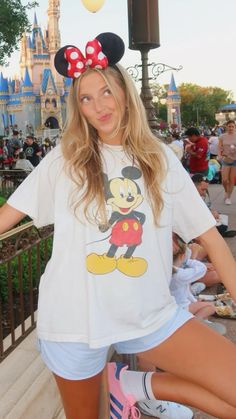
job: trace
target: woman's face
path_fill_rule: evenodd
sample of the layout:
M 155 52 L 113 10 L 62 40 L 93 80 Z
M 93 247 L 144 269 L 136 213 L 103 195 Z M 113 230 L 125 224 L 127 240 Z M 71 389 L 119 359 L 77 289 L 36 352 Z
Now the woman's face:
M 235 129 L 235 124 L 233 123 L 229 123 L 227 126 L 227 132 L 230 134 L 234 133 Z
M 98 72 L 93 72 L 86 75 L 81 79 L 79 90 L 79 94 L 80 108 L 81 112 L 88 122 L 90 124 L 96 129 L 100 138 L 104 143 L 113 144 L 121 144 L 121 139 L 122 135 L 121 130 L 115 135 L 114 135 L 120 120 L 124 117 L 126 101 L 124 92 L 113 77 L 113 85 L 118 98 L 119 106 L 118 105 L 106 82 Z M 120 108 L 122 113 L 120 116 Z

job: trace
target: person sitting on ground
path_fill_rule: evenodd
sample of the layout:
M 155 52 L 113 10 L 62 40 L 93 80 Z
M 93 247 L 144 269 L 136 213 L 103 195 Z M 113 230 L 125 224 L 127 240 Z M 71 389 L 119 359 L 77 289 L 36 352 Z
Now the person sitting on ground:
M 199 193 L 215 218 L 217 222 L 217 226 L 216 226 L 218 230 L 223 237 L 234 237 L 236 234 L 236 230 L 228 230 L 228 217 L 227 215 L 218 213 L 218 211 L 213 208 L 211 202 L 209 193 L 208 189 L 209 183 L 208 179 L 198 172 L 197 174 L 194 174 L 191 178 Z
M 205 301 L 200 301 L 196 299 L 191 290 L 191 284 L 200 279 L 206 274 L 207 269 L 204 263 L 195 259 L 191 259 L 191 252 L 186 244 L 178 235 L 174 234 L 173 237 L 173 272 L 170 284 L 170 290 L 176 301 L 179 306 L 190 311 L 193 314 L 200 320 L 205 320 L 208 325 L 222 334 L 225 334 L 226 330 L 217 323 L 209 322 L 208 317 L 215 314 L 215 307 L 213 302 Z
M 27 159 L 25 154 L 22 150 L 21 152 L 19 152 L 18 158 L 15 165 L 15 169 L 19 169 L 23 170 L 27 172 L 31 172 L 34 168 L 34 167 L 31 162 Z
M 228 230 L 227 216 L 220 214 L 214 209 L 212 208 L 208 189 L 209 183 L 206 177 L 198 173 L 199 174 L 194 174 L 191 178 L 195 186 L 199 193 L 215 218 L 217 222 L 217 226 L 216 227 L 220 233 L 224 237 L 234 237 L 236 234 L 236 230 Z M 189 244 L 192 254 L 191 258 L 200 260 L 204 262 L 207 268 L 207 271 L 205 275 L 201 280 L 207 288 L 217 284 L 221 283 L 221 280 L 212 263 L 206 250 L 203 246 L 198 243 L 198 240 L 194 240 Z M 198 294 L 198 290 L 202 291 L 199 286 L 198 287 L 198 280 L 193 287 L 196 291 L 196 294 Z

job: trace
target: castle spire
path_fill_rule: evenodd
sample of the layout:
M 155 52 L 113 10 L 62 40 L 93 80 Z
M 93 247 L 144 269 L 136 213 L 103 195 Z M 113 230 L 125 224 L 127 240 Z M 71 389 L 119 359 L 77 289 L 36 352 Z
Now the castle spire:
M 171 128 L 180 129 L 181 129 L 181 114 L 180 110 L 181 98 L 178 92 L 175 81 L 173 73 L 172 73 L 170 82 L 167 93 L 167 115 L 168 123 Z
M 50 66 L 52 70 L 54 78 L 59 89 L 59 91 L 63 91 L 63 78 L 59 75 L 55 69 L 54 64 L 54 59 L 56 53 L 60 47 L 60 33 L 59 29 L 60 7 L 60 0 L 49 0 L 48 7 L 48 28 L 47 32 L 48 38 L 48 49 L 50 57 Z
M 38 24 L 36 12 L 34 12 L 34 19 L 33 26 L 34 28 L 39 26 L 38 25 Z
M 171 79 L 168 90 L 169 92 L 178 93 L 177 90 L 177 89 L 173 73 L 172 74 Z
M 31 88 L 33 86 L 31 81 L 30 78 L 28 70 L 28 67 L 25 68 L 25 73 L 23 82 L 23 86 L 29 88 L 29 87 Z
M 60 33 L 59 29 L 60 7 L 60 0 L 49 0 L 48 15 L 48 30 L 49 44 L 48 46 L 50 55 L 55 55 L 55 54 L 60 47 Z

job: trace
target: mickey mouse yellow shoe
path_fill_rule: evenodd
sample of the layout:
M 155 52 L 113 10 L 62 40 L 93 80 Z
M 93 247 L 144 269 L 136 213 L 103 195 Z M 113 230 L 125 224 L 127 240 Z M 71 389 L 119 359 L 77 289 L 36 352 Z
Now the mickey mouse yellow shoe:
M 86 264 L 87 270 L 91 273 L 100 275 L 104 274 L 109 273 L 116 269 L 116 259 L 113 257 L 109 257 L 105 254 L 101 255 L 98 255 L 94 253 L 91 254 L 86 257 Z
M 135 277 L 137 277 L 143 275 L 147 269 L 147 263 L 145 259 L 137 257 L 124 258 L 122 255 L 117 261 L 117 269 L 124 274 L 128 276 Z

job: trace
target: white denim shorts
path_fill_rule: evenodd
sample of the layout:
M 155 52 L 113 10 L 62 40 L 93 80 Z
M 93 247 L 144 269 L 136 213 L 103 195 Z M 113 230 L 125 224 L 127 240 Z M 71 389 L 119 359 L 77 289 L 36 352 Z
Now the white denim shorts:
M 94 349 L 90 348 L 88 344 L 75 342 L 57 342 L 45 340 L 38 340 L 38 347 L 44 362 L 51 371 L 60 377 L 71 380 L 82 380 L 96 375 L 104 369 L 107 360 L 107 356 L 110 346 Z M 136 354 L 153 348 L 165 341 L 168 338 L 187 321 L 194 317 L 191 313 L 179 307 L 173 317 L 164 325 L 156 331 L 148 335 L 138 338 L 116 343 L 112 345 L 118 354 Z

